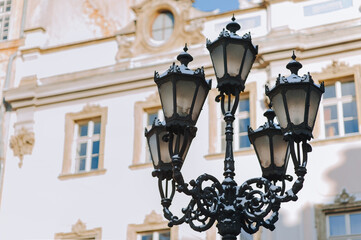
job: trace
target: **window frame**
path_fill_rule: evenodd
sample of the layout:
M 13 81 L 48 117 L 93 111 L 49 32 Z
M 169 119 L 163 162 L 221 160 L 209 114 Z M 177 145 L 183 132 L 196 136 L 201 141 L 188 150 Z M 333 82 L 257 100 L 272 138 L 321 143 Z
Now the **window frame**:
M 223 121 L 223 116 L 221 113 L 219 104 L 214 100 L 219 93 L 217 89 L 212 89 L 209 93 L 208 98 L 209 114 L 208 112 L 209 124 L 209 131 L 208 154 L 204 157 L 208 160 L 222 159 L 224 156 L 224 152 L 221 151 L 221 121 Z M 255 128 L 257 121 L 256 115 L 257 91 L 257 82 L 251 82 L 246 84 L 245 91 L 239 95 L 241 99 L 248 96 L 249 102 L 249 109 L 250 127 Z M 252 154 L 255 154 L 251 145 L 250 147 L 242 148 L 234 148 L 234 155 L 237 156 Z M 236 124 L 236 122 L 239 118 L 236 117 L 234 124 Z M 234 138 L 239 136 L 236 132 Z M 237 140 L 232 143 L 236 145 Z M 217 115 L 217 118 L 213 117 Z
M 87 239 L 94 238 L 94 240 L 101 240 L 102 236 L 102 228 L 98 227 L 99 228 L 90 229 L 86 229 L 86 224 L 84 224 L 80 219 L 73 225 L 72 226 L 72 231 L 66 233 L 62 232 L 60 233 L 56 233 L 54 237 L 55 240 L 60 240 L 79 239 L 79 240 L 83 239 Z
M 11 27 L 10 29 L 11 19 L 11 14 L 13 7 L 13 1 L 11 0 L 0 0 L 0 3 L 4 3 L 4 11 L 0 13 L 1 24 L 0 29 L 0 40 L 1 42 L 6 41 L 10 40 L 9 39 L 10 34 L 9 34 Z M 10 9 L 8 12 L 6 9 L 9 5 Z M 7 24 L 6 28 L 5 25 L 5 24 Z M 4 37 L 4 36 L 6 36 L 5 40 Z M 10 4 L 7 3 L 10 2 Z M 6 31 L 6 35 L 5 33 Z
M 361 201 L 354 201 L 355 199 L 354 197 L 349 195 L 344 189 L 341 194 L 336 197 L 335 203 L 331 204 L 321 204 L 315 205 L 315 219 L 317 234 L 317 240 L 349 239 L 347 238 L 342 238 L 348 235 L 341 235 L 341 239 L 339 236 L 331 237 L 329 235 L 329 216 L 334 215 L 338 215 L 356 213 L 361 213 Z M 352 235 L 348 236 L 352 238 Z
M 148 97 L 147 97 L 145 101 L 139 101 L 135 103 L 134 108 L 134 134 L 133 155 L 132 164 L 128 167 L 131 169 L 138 169 L 152 167 L 152 161 L 146 161 L 146 156 L 147 156 L 146 152 L 147 148 L 146 139 L 144 135 L 144 128 L 148 126 L 147 118 L 147 114 L 150 112 L 158 111 L 158 112 L 162 110 L 162 108 L 158 92 L 155 92 Z
M 325 86 L 330 85 L 338 81 L 348 81 L 352 78 L 355 84 L 355 94 L 357 110 L 358 125 L 359 131 L 355 133 L 346 134 L 327 138 L 325 137 L 323 109 L 323 100 L 321 100 L 318 114 L 316 120 L 313 133 L 314 139 L 312 142 L 313 146 L 317 146 L 326 144 L 352 141 L 357 139 L 361 139 L 361 65 L 350 66 L 343 62 L 334 61 L 329 65 L 328 65 L 319 72 L 313 73 L 311 74 L 315 82 L 319 84 L 319 83 L 324 82 Z
M 158 214 L 153 210 L 150 214 L 146 215 L 146 216 L 143 223 L 141 224 L 129 224 L 127 230 L 127 240 L 137 240 L 139 235 L 143 233 L 158 232 L 166 231 L 170 231 L 171 238 L 169 239 L 174 240 L 178 240 L 179 227 L 178 226 L 174 226 L 170 228 L 168 226 L 168 221 L 163 220 L 163 217 L 159 214 Z
M 65 117 L 65 130 L 64 147 L 64 151 L 62 171 L 58 178 L 62 180 L 72 178 L 103 174 L 107 171 L 104 168 L 104 152 L 105 134 L 107 121 L 107 117 L 108 107 L 101 107 L 97 105 L 94 106 L 86 105 L 82 111 L 73 113 L 67 113 Z M 76 151 L 78 140 L 76 137 L 77 136 L 76 129 L 77 129 L 76 125 L 80 122 L 91 121 L 89 120 L 100 119 L 101 124 L 99 140 L 100 140 L 99 148 L 98 163 L 98 168 L 93 170 L 89 169 L 89 171 L 81 171 L 79 172 L 75 171 Z
M 164 10 L 158 11 L 155 17 L 152 22 L 150 36 L 151 36 L 153 41 L 159 42 L 162 43 L 167 41 L 171 38 L 174 31 L 175 23 L 175 17 L 172 11 L 166 9 Z M 165 21 L 168 15 L 171 15 L 172 25 L 169 27 L 165 26 Z M 161 27 L 156 27 L 154 26 L 156 21 L 160 18 L 158 17 L 161 17 L 162 24 Z M 161 33 L 162 36 L 161 39 L 157 39 L 154 37 L 154 33 L 157 32 Z M 170 29 L 172 30 L 169 36 L 166 36 L 165 32 Z

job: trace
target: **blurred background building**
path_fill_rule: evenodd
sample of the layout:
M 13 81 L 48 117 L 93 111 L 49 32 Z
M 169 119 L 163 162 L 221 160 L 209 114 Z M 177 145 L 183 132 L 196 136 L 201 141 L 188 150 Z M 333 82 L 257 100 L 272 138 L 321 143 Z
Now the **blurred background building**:
M 220 110 L 214 101 L 216 95 L 214 71 L 205 44 L 206 38 L 214 40 L 230 20 L 233 14 L 242 27 L 240 34 L 251 32 L 254 43 L 259 45 L 259 54 L 247 81 L 245 92 L 241 94 L 241 100 L 235 128 L 236 182 L 241 183 L 247 179 L 261 175 L 256 156 L 247 136 L 248 124 L 254 129 L 266 122 L 263 113 L 267 108 L 267 100 L 263 90 L 266 84 L 273 86 L 279 73 L 288 76 L 289 72 L 285 67 L 294 52 L 303 65 L 300 75 L 310 72 L 316 82 L 324 81 L 326 88 L 314 130 L 313 151 L 309 156 L 308 173 L 298 201 L 284 204 L 274 232 L 264 229 L 253 236 L 242 234 L 241 239 L 283 240 L 290 239 L 361 239 L 361 17 L 359 0 L 260 0 L 218 1 L 218 6 L 212 6 L 216 1 L 167 0 L 0 0 L 0 78 L 2 103 L 0 121 L 0 240 L 45 239 L 93 239 L 162 240 L 219 239 L 215 227 L 204 233 L 196 233 L 187 226 L 177 226 L 169 229 L 162 215 L 157 180 L 151 176 L 152 166 L 145 142 L 144 128 L 152 124 L 155 117 L 162 117 L 160 102 L 153 78 L 155 69 L 161 73 L 169 68 L 186 43 L 194 60 L 189 66 L 193 69 L 203 65 L 207 77 L 214 80 L 213 87 L 199 119 L 197 137 L 193 141 L 183 168 L 187 182 L 206 172 L 222 178 L 224 139 Z M 187 204 L 187 197 L 176 195 L 174 205 L 175 213 Z

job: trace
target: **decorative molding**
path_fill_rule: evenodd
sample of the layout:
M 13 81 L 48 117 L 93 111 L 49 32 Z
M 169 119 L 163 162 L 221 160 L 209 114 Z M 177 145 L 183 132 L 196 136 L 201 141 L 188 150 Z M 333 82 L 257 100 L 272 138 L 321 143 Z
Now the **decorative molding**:
M 174 226 L 171 228 L 168 227 L 168 223 L 165 219 L 164 221 L 161 214 L 158 214 L 153 210 L 150 214 L 146 215 L 143 223 L 141 224 L 129 224 L 127 230 L 127 240 L 138 240 L 137 235 L 146 232 L 155 232 L 160 231 L 169 230 L 171 234 L 171 240 L 178 240 L 178 236 L 179 228 L 178 226 Z
M 83 177 L 103 174 L 107 171 L 104 168 L 104 147 L 108 108 L 97 105 L 86 104 L 80 112 L 67 113 L 65 117 L 65 130 L 64 147 L 64 151 L 62 171 L 58 178 L 62 180 L 73 178 Z M 75 156 L 72 155 L 74 151 L 72 151 L 73 147 L 74 129 L 77 122 L 83 120 L 88 120 L 95 118 L 100 118 L 101 123 L 100 140 L 99 152 L 98 169 L 93 171 L 89 171 L 82 173 L 77 173 L 72 169 L 72 165 Z
M 339 204 L 343 204 L 352 203 L 355 201 L 355 197 L 350 195 L 350 194 L 347 193 L 345 188 L 344 188 L 341 193 L 342 194 L 337 195 L 334 202 Z
M 339 62 L 338 60 L 332 60 L 332 63 L 323 68 L 322 69 L 321 73 L 330 73 L 330 72 L 334 74 L 339 72 L 344 71 L 350 68 L 350 67 L 347 63 L 343 62 Z
M 55 236 L 55 240 L 59 240 L 78 239 L 88 239 L 101 240 L 102 230 L 101 228 L 96 228 L 87 230 L 86 228 L 86 224 L 79 219 L 72 227 L 71 232 L 67 233 L 56 233 Z
M 326 230 L 327 232 L 326 219 L 327 215 L 334 214 L 339 214 L 351 212 L 361 211 L 361 201 L 355 201 L 355 198 L 347 193 L 344 188 L 341 193 L 342 194 L 337 195 L 335 199 L 335 204 L 320 204 L 315 206 L 315 220 L 317 232 L 317 240 L 327 240 L 327 235 Z
M 135 40 L 131 48 L 131 52 L 135 55 L 164 52 L 183 46 L 186 41 L 190 45 L 204 42 L 205 38 L 202 33 L 204 25 L 205 19 L 202 19 L 202 12 L 199 11 L 192 7 L 193 0 L 176 1 L 162 0 L 148 0 L 150 1 L 145 1 L 140 4 L 133 7 L 133 9 L 136 15 L 136 29 L 134 34 Z M 151 33 L 152 25 L 159 13 L 164 11 L 168 11 L 172 13 L 174 18 L 174 27 L 173 32 L 170 38 L 163 42 L 157 42 L 152 39 Z
M 79 219 L 78 220 L 73 226 L 72 224 L 72 232 L 73 232 L 79 235 L 83 232 L 86 231 L 86 224 L 84 223 Z
M 158 223 L 163 221 L 163 218 L 161 214 L 157 214 L 153 209 L 152 212 L 145 217 L 144 222 L 146 224 L 153 224 Z
M 21 168 L 23 164 L 23 159 L 24 155 L 31 155 L 35 142 L 34 132 L 31 132 L 24 128 L 21 128 L 16 134 L 16 135 L 11 136 L 10 143 L 10 148 L 13 150 L 14 156 L 19 157 L 20 160 L 19 164 L 19 168 Z
M 116 60 L 118 61 L 121 59 L 125 58 L 129 58 L 133 56 L 132 53 L 132 47 L 134 40 L 134 38 L 127 37 L 125 36 L 117 35 L 116 37 L 116 41 L 118 46 L 118 50 L 116 56 Z

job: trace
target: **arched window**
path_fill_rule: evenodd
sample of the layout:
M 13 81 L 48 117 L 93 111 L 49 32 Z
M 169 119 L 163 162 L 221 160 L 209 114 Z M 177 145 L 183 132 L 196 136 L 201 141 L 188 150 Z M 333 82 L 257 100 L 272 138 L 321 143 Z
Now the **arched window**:
M 159 14 L 154 21 L 152 27 L 152 37 L 154 40 L 161 41 L 165 41 L 169 39 L 173 31 L 174 25 L 174 18 L 173 14 L 169 11 L 164 11 L 159 13 Z

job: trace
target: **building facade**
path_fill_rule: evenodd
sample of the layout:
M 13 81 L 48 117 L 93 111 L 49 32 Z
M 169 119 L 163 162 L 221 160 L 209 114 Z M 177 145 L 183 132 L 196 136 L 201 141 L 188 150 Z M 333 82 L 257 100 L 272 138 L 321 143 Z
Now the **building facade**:
M 224 151 L 224 134 L 220 108 L 214 100 L 217 94 L 215 86 L 216 79 L 208 52 L 205 46 L 206 38 L 214 40 L 234 15 L 242 27 L 239 34 L 251 32 L 253 42 L 259 46 L 259 54 L 248 78 L 245 91 L 240 96 L 240 105 L 235 123 L 235 141 L 236 181 L 240 184 L 247 179 L 261 176 L 261 171 L 256 156 L 247 136 L 247 125 L 255 129 L 266 121 L 263 116 L 268 100 L 264 93 L 264 85 L 274 86 L 278 74 L 289 76 L 286 65 L 291 59 L 293 50 L 303 66 L 300 75 L 310 72 L 316 82 L 324 82 L 326 91 L 321 102 L 315 127 L 305 184 L 297 202 L 286 203 L 281 207 L 280 218 L 274 231 L 263 229 L 252 236 L 242 233 L 241 239 L 281 240 L 286 239 L 361 239 L 361 20 L 361 1 L 355 0 L 239 0 L 239 8 L 225 12 L 204 12 L 193 7 L 193 0 L 61 0 L 1 0 L 0 5 L 0 79 L 3 102 L 1 107 L 0 156 L 0 239 L 9 240 L 36 239 L 94 239 L 161 240 L 220 239 L 215 227 L 203 233 L 196 233 L 185 225 L 169 228 L 162 214 L 157 182 L 151 175 L 153 169 L 144 136 L 144 128 L 151 125 L 155 117 L 162 118 L 159 96 L 153 79 L 154 71 L 165 72 L 174 61 L 186 42 L 194 61 L 188 65 L 193 69 L 203 66 L 208 80 L 213 78 L 213 85 L 199 118 L 197 137 L 193 140 L 182 170 L 187 182 L 206 172 L 222 179 Z M 176 193 L 173 209 L 178 215 L 189 199 Z M 292 174 L 292 163 L 287 171 Z

